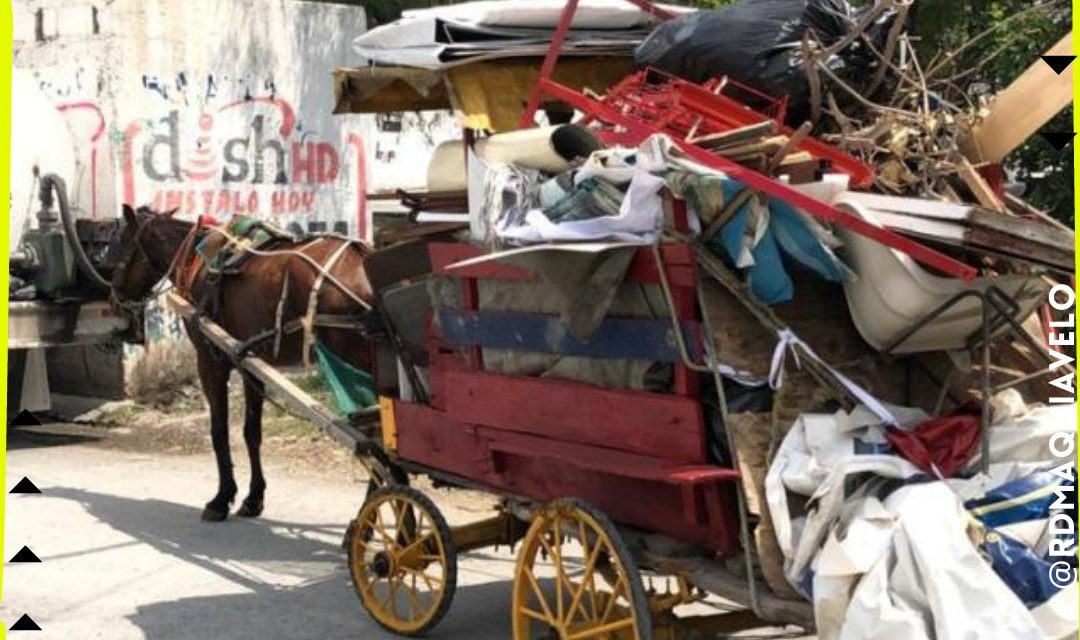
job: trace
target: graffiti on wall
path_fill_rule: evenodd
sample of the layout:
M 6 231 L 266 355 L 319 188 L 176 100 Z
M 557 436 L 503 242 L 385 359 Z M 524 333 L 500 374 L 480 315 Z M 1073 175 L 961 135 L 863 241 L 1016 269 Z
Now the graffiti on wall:
M 290 102 L 274 94 L 249 96 L 211 108 L 202 100 L 197 108 L 180 108 L 173 103 L 156 118 L 134 120 L 120 134 L 124 202 L 149 203 L 158 210 L 178 210 L 183 215 L 209 215 L 218 217 L 242 214 L 270 217 L 308 217 L 318 214 L 354 219 L 356 234 L 362 237 L 367 233 L 365 149 L 361 135 L 348 134 L 344 141 L 323 139 L 314 131 L 303 129 Z M 164 97 L 169 91 L 159 80 L 143 78 L 146 87 Z M 343 211 L 342 194 L 350 194 L 349 211 Z

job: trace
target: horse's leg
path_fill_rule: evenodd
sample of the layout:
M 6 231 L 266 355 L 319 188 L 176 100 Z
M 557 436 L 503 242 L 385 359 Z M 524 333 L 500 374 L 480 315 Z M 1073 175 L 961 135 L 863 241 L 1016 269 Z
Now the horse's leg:
M 238 510 L 237 515 L 241 517 L 258 517 L 263 511 L 266 484 L 262 469 L 260 449 L 262 436 L 262 411 L 264 398 L 262 386 L 257 382 L 244 378 L 245 406 L 244 438 L 247 448 L 250 461 L 251 477 L 249 493 Z
M 199 378 L 210 407 L 211 419 L 211 437 L 219 475 L 219 485 L 217 493 L 213 499 L 205 505 L 202 515 L 202 520 L 215 522 L 225 520 L 237 492 L 237 487 L 234 477 L 229 444 L 228 421 L 228 383 L 231 367 L 213 357 L 213 347 L 196 348 Z

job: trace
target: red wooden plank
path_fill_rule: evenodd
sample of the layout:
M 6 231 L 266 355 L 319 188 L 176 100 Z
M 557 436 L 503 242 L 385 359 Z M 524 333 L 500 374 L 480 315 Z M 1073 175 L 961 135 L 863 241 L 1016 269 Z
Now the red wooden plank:
M 449 366 L 431 370 L 433 377 L 443 377 L 440 387 L 445 395 L 438 403 L 456 421 L 542 436 L 553 439 L 607 447 L 692 464 L 703 463 L 705 459 L 705 440 L 702 410 L 698 403 L 688 398 L 604 388 L 585 384 L 541 378 L 516 377 L 455 369 Z
M 539 276 L 535 271 L 494 261 L 490 261 L 463 267 L 448 268 L 456 263 L 486 255 L 483 250 L 465 243 L 431 243 L 429 249 L 433 271 L 439 275 L 461 278 L 476 278 L 517 281 L 528 281 L 539 280 Z M 691 247 L 681 244 L 662 244 L 664 260 L 668 268 L 669 281 L 673 287 L 696 287 L 696 268 Z M 650 249 L 642 248 L 637 251 L 628 270 L 627 280 L 645 284 L 657 284 L 661 281 Z
M 711 465 L 684 465 L 655 457 L 623 452 L 607 448 L 577 444 L 540 437 L 480 427 L 477 434 L 489 441 L 489 446 L 493 451 L 521 455 L 558 459 L 573 465 L 603 473 L 682 486 L 724 481 L 739 481 L 740 475 L 737 470 Z
M 444 413 L 423 405 L 399 401 L 394 401 L 394 415 L 397 428 L 397 453 L 401 458 L 436 468 L 483 483 L 493 484 L 497 480 L 494 476 L 494 462 L 486 441 L 478 435 L 476 428 L 452 422 Z
M 677 539 L 702 545 L 726 556 L 738 551 L 738 520 L 731 483 L 723 481 L 681 485 L 607 473 L 553 456 L 539 456 L 530 451 L 494 453 L 491 449 L 494 430 L 474 427 L 451 420 L 445 414 L 425 406 L 396 402 L 395 410 L 398 432 L 398 454 L 401 459 L 471 480 L 494 492 L 542 502 L 574 496 L 591 503 L 618 522 L 671 536 Z M 503 432 L 502 437 L 515 435 Z

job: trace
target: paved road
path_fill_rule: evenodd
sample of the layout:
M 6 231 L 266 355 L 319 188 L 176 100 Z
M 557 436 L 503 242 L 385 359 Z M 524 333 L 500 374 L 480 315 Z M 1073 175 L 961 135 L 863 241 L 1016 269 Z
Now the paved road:
M 378 640 L 390 637 L 367 618 L 353 592 L 340 543 L 345 523 L 356 514 L 361 488 L 316 478 L 287 478 L 269 468 L 270 487 L 265 517 L 256 521 L 230 520 L 223 524 L 203 524 L 198 516 L 215 483 L 212 460 L 203 456 L 167 456 L 124 453 L 92 446 L 78 439 L 27 437 L 14 433 L 9 445 L 6 487 L 28 475 L 45 493 L 39 496 L 7 496 L 4 559 L 28 544 L 44 563 L 5 565 L 1 617 L 6 627 L 27 612 L 44 630 L 27 636 L 44 640 L 134 639 L 205 640 L 347 639 Z M 509 636 L 509 581 L 513 561 L 509 553 L 471 553 L 460 566 L 460 585 L 453 607 L 435 635 L 439 639 L 502 640 Z M 446 516 L 453 522 L 480 518 L 480 514 L 450 505 Z M 247 475 L 238 469 L 242 485 Z

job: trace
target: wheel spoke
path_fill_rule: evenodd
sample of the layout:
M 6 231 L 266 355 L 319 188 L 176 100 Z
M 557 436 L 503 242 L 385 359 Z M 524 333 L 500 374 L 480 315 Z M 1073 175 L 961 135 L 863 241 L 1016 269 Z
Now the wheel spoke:
M 567 619 L 568 624 L 573 618 L 575 612 L 582 603 L 582 598 L 588 586 L 592 584 L 596 565 L 602 546 L 599 539 L 592 552 L 587 558 L 581 584 L 574 595 L 571 601 Z M 587 617 L 584 610 L 581 612 Z
M 443 579 L 427 575 L 424 571 L 410 568 L 408 567 L 401 567 L 401 570 L 420 577 L 433 592 L 438 591 L 438 588 L 432 584 L 432 581 L 441 586 Z
M 409 606 L 411 612 L 416 614 L 416 616 L 423 616 L 425 612 L 425 608 L 422 603 L 421 603 L 415 590 L 415 574 L 413 577 L 414 587 L 412 590 L 406 585 L 402 584 Z M 410 621 L 416 619 L 412 616 L 410 616 Z
M 405 557 L 412 551 L 435 536 L 435 532 L 433 531 L 426 534 L 422 537 L 409 544 L 407 547 L 398 552 L 398 557 Z M 436 557 L 441 560 L 441 555 Z
M 523 567 L 522 571 L 526 577 L 539 603 L 547 617 L 547 619 L 557 624 L 558 620 L 554 617 L 546 600 L 544 593 L 532 571 L 531 567 Z
M 603 614 L 598 622 L 603 623 L 607 621 L 609 616 L 613 610 L 620 594 L 622 591 L 624 583 L 621 574 L 617 580 L 616 585 L 613 585 L 611 596 L 609 601 L 606 606 Z
M 388 550 L 395 545 L 393 538 L 386 530 L 383 522 L 381 510 L 381 505 L 380 505 L 374 509 L 374 520 L 369 523 L 376 532 L 381 536 Z
M 563 592 L 564 570 L 562 559 L 560 516 L 556 514 L 553 525 L 554 531 L 553 551 L 555 551 L 553 558 L 556 571 L 556 598 L 558 620 L 561 624 L 565 621 L 564 614 Z
M 634 620 L 632 616 L 627 618 L 603 625 L 597 627 L 593 627 L 565 636 L 565 640 L 579 640 L 599 637 L 603 634 L 608 634 L 625 629 L 634 625 Z
M 535 611 L 526 607 L 520 607 L 519 612 L 531 618 L 540 622 L 554 626 L 558 624 L 557 622 L 549 616 L 543 613 Z

